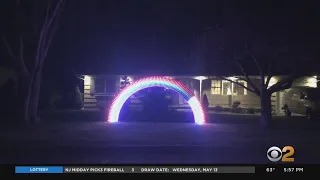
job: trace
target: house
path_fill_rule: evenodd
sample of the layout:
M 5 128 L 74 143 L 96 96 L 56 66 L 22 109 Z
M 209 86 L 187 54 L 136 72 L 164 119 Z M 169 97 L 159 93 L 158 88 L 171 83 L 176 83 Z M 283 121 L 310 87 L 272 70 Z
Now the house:
M 221 79 L 216 76 L 205 75 L 201 76 L 187 75 L 169 76 L 171 75 L 161 75 L 178 80 L 185 85 L 200 99 L 206 94 L 209 102 L 209 107 L 221 106 L 222 107 L 231 107 L 234 101 L 239 101 L 242 108 L 260 108 L 260 98 L 255 94 L 236 84 L 226 80 Z M 81 76 L 84 81 L 84 109 L 100 108 L 99 101 L 111 101 L 118 92 L 120 92 L 121 86 L 121 81 L 123 81 L 123 75 L 98 75 L 90 74 Z M 308 76 L 295 80 L 292 86 L 298 86 L 317 87 L 318 77 L 316 76 Z M 277 92 L 272 95 L 272 104 L 273 108 L 277 113 L 281 112 L 282 103 L 281 101 L 283 92 Z M 184 107 L 188 106 L 187 101 L 179 94 L 174 92 L 171 94 L 173 106 L 177 106 Z M 126 75 L 130 83 L 141 78 L 151 76 L 148 74 L 138 74 L 134 75 Z M 249 86 L 246 81 L 239 80 L 235 77 L 227 77 L 245 86 Z M 283 76 L 275 76 L 270 80 L 269 86 L 274 84 Z M 252 82 L 258 85 L 260 78 L 259 76 L 251 76 Z M 139 103 L 139 99 L 133 97 L 129 100 L 133 103 Z

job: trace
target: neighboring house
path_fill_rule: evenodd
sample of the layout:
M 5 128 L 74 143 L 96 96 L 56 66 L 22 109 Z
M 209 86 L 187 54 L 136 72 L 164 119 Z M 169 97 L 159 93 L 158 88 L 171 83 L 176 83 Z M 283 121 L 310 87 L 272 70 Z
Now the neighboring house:
M 248 91 L 244 88 L 228 81 L 219 78 L 215 76 L 191 76 L 186 75 L 182 76 L 166 76 L 178 80 L 191 89 L 198 98 L 202 99 L 203 95 L 207 95 L 210 107 L 216 106 L 229 107 L 236 101 L 240 101 L 241 105 L 239 106 L 246 108 L 260 108 L 260 100 L 258 96 Z M 120 91 L 121 81 L 123 81 L 123 75 L 82 75 L 82 79 L 84 79 L 84 108 L 99 108 L 99 101 L 111 101 L 114 96 Z M 293 86 L 298 86 L 317 87 L 317 79 L 316 75 L 311 77 L 306 77 L 296 80 L 293 84 Z M 278 114 L 281 110 L 282 104 L 281 99 L 283 92 L 277 92 L 272 95 L 272 102 L 273 108 Z M 187 103 L 179 93 L 172 93 L 173 106 L 187 106 Z M 147 75 L 127 75 L 131 82 L 143 77 L 147 77 Z M 258 85 L 259 81 L 259 77 L 251 76 L 252 82 Z M 275 76 L 270 82 L 270 86 L 275 83 L 276 83 L 280 76 Z M 139 100 L 134 97 L 130 99 L 132 103 L 138 103 Z M 237 81 L 245 86 L 249 85 L 244 81 Z

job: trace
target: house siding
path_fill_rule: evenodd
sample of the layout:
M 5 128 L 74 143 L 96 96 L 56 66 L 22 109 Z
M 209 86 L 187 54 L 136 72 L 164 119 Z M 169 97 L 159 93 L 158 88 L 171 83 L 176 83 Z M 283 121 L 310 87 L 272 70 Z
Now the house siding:
M 84 103 L 84 108 L 87 109 L 98 109 L 100 108 L 98 105 L 97 95 L 105 96 L 109 96 L 117 93 L 120 89 L 120 76 L 119 76 L 113 75 L 115 76 L 87 76 L 90 77 L 90 84 L 88 85 L 85 84 L 84 87 L 84 97 L 83 95 Z M 98 78 L 101 80 L 105 81 L 104 86 L 104 88 L 103 88 L 105 92 L 96 92 L 95 87 L 96 89 L 97 83 L 97 78 Z M 107 79 L 108 81 L 110 83 L 107 83 Z
M 187 87 L 199 98 L 199 92 L 200 84 L 199 80 L 189 78 L 185 77 L 186 78 L 176 77 L 175 79 L 182 83 Z M 173 101 L 173 105 L 175 105 L 188 104 L 186 100 L 185 99 L 184 100 L 182 95 L 176 92 L 172 92 L 171 95 L 171 97 Z
M 247 95 L 235 95 L 234 97 L 234 101 L 238 101 L 242 104 L 240 104 L 241 107 L 250 108 L 256 108 L 260 107 L 260 97 L 255 94 L 249 91 L 247 91 Z M 257 87 L 259 87 L 260 80 L 258 79 L 252 79 L 252 83 Z M 248 83 L 248 88 L 254 89 L 249 85 Z
M 103 95 L 108 96 L 116 94 L 120 91 L 121 79 L 122 75 L 115 75 L 111 76 L 90 76 L 91 80 L 90 85 L 84 85 L 84 108 L 99 108 L 97 104 L 98 102 L 96 95 Z M 221 80 L 213 76 L 209 79 L 203 80 L 202 83 L 201 98 L 205 94 L 208 96 L 209 106 L 214 107 L 214 106 L 231 107 L 234 101 L 240 101 L 240 107 L 249 108 L 260 108 L 260 98 L 255 94 L 249 91 L 247 91 L 246 95 L 239 95 L 235 94 L 231 95 L 211 94 L 211 84 L 212 80 Z M 193 91 L 196 96 L 200 99 L 200 80 L 194 79 L 194 77 L 188 76 L 179 76 L 175 77 L 171 77 L 179 81 Z M 282 107 L 282 100 L 283 92 L 279 92 L 272 94 L 271 101 L 273 108 L 276 112 L 280 112 L 280 107 Z M 293 86 L 310 86 L 316 84 L 316 78 L 310 79 L 310 77 L 307 77 L 296 80 L 293 84 Z M 173 104 L 174 105 L 187 105 L 187 101 L 183 99 L 183 98 L 179 93 L 172 91 L 170 94 Z M 103 93 L 98 93 L 94 90 L 97 86 L 96 82 L 97 83 L 96 79 L 109 79 L 108 83 L 106 83 L 104 88 L 107 90 Z M 132 104 L 139 104 L 142 102 L 133 96 L 130 100 Z M 260 81 L 257 77 L 252 77 L 252 81 L 258 88 Z M 129 76 L 129 78 L 132 82 L 141 78 L 145 76 Z M 111 82 L 110 79 L 114 79 Z M 279 77 L 274 79 L 279 79 Z
M 239 101 L 241 102 L 241 106 L 246 107 L 255 107 L 260 106 L 260 104 L 259 97 L 249 91 L 248 90 L 246 95 L 230 95 L 212 94 L 211 91 L 211 81 L 214 80 L 220 80 L 215 78 L 211 78 L 203 81 L 203 91 L 202 89 L 203 95 L 206 94 L 208 98 L 209 104 L 209 106 L 214 106 L 231 107 L 233 102 L 235 101 Z M 259 80 L 253 80 L 253 82 L 254 84 L 259 83 Z

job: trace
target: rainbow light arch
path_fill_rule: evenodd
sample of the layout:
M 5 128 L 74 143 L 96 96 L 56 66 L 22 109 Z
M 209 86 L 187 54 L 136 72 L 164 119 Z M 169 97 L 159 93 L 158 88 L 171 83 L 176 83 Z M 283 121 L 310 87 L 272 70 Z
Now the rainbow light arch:
M 113 101 L 110 108 L 108 115 L 108 122 L 113 123 L 118 122 L 119 116 L 121 109 L 128 98 L 137 92 L 143 89 L 151 87 L 163 87 L 171 89 L 179 93 L 183 96 L 190 106 L 193 112 L 195 123 L 201 125 L 205 123 L 205 114 L 202 106 L 200 102 L 193 92 L 183 84 L 176 80 L 170 78 L 158 76 L 151 76 L 153 77 L 148 77 L 140 79 L 131 84 L 121 91 Z

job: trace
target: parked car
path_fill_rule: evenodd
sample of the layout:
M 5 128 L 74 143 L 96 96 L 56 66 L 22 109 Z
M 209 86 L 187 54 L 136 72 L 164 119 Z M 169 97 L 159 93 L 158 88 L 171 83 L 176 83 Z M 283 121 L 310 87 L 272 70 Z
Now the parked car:
M 308 119 L 313 119 L 317 117 L 319 117 L 320 113 L 319 114 L 320 106 L 320 90 L 319 88 L 299 87 L 296 87 L 285 90 L 283 97 L 283 105 L 284 103 L 283 109 L 285 113 L 287 116 L 291 116 L 292 113 L 303 114 L 301 115 L 306 115 Z

